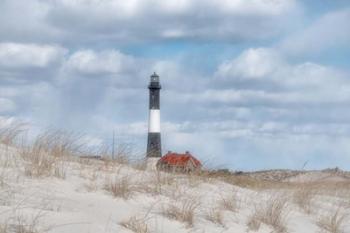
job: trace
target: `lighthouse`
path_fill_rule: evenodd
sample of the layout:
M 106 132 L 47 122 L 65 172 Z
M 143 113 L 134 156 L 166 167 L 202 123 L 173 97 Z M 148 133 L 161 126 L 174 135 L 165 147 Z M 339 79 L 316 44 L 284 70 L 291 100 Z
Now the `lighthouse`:
M 148 135 L 147 148 L 147 152 L 146 156 L 149 161 L 161 158 L 161 144 L 160 121 L 160 92 L 161 86 L 159 81 L 159 77 L 155 72 L 150 78 L 150 82 L 148 86 L 149 92 L 149 114 Z

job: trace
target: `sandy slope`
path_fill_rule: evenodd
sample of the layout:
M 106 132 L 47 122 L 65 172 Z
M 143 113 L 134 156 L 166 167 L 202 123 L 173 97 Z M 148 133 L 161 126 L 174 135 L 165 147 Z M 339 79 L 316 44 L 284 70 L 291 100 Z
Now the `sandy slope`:
M 8 229 L 15 229 L 16 225 L 31 225 L 36 218 L 35 229 L 39 232 L 81 233 L 88 232 L 133 232 L 119 224 L 134 216 L 141 222 L 147 225 L 148 232 L 162 233 L 203 232 L 258 232 L 265 233 L 277 231 L 273 226 L 263 223 L 254 231 L 247 226 L 252 215 L 274 197 L 277 201 L 282 198 L 288 199 L 283 211 L 287 232 L 311 233 L 321 231 L 316 222 L 324 214 L 332 213 L 341 207 L 341 213 L 349 213 L 350 199 L 349 193 L 341 189 L 341 195 L 334 196 L 327 193 L 319 193 L 314 197 L 311 213 L 307 213 L 293 202 L 293 190 L 281 188 L 273 189 L 269 188 L 257 190 L 239 187 L 213 178 L 169 174 L 138 170 L 134 169 L 128 165 L 98 161 L 81 162 L 76 159 L 66 159 L 64 163 L 65 177 L 60 179 L 54 176 L 38 177 L 29 177 L 25 175 L 22 160 L 16 148 L 2 147 L 0 151 L 1 157 L 0 170 L 2 184 L 0 194 L 0 219 L 3 224 L 7 224 Z M 183 221 L 170 218 L 163 214 L 170 204 L 182 207 L 190 204 L 196 205 L 193 226 Z M 130 190 L 130 198 L 115 197 L 104 189 L 104 185 L 123 180 L 128 182 Z M 223 199 L 232 201 L 237 207 L 233 210 L 228 210 L 220 205 Z M 220 217 L 218 222 L 208 219 L 207 214 L 219 212 Z M 350 227 L 348 219 L 342 227 L 343 233 L 350 232 Z

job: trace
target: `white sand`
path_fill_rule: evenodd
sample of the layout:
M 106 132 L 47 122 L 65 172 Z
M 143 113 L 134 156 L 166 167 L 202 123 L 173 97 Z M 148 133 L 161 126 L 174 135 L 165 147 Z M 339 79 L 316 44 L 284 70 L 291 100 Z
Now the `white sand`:
M 0 222 L 10 224 L 19 224 L 14 217 L 23 219 L 30 224 L 32 219 L 37 216 L 36 227 L 54 233 L 72 233 L 133 232 L 123 227 L 119 223 L 133 216 L 137 217 L 148 226 L 148 232 L 161 233 L 179 233 L 183 232 L 218 233 L 228 232 L 235 233 L 255 232 L 248 229 L 247 224 L 249 218 L 259 206 L 263 205 L 270 196 L 276 196 L 280 193 L 285 193 L 284 190 L 273 190 L 257 191 L 243 188 L 225 183 L 215 179 L 203 180 L 179 175 L 159 174 L 153 170 L 142 171 L 136 170 L 126 165 L 106 166 L 102 161 L 93 161 L 89 164 L 82 164 L 77 161 L 71 161 L 64 164 L 66 175 L 65 179 L 53 177 L 33 178 L 24 175 L 21 159 L 15 149 L 2 146 L 1 150 L 0 171 L 3 183 L 0 193 Z M 289 214 L 285 221 L 288 232 L 308 233 L 320 232 L 320 228 L 315 223 L 320 216 L 319 211 L 326 213 L 333 210 L 338 203 L 346 203 L 341 205 L 343 211 L 349 213 L 350 199 L 350 194 L 347 199 L 342 197 L 319 196 L 321 206 L 315 206 L 316 210 L 311 214 L 306 213 L 293 203 L 291 197 L 285 212 Z M 162 216 L 162 211 L 170 204 L 180 205 L 186 202 L 198 202 L 199 207 L 195 210 L 194 223 L 190 228 L 186 223 Z M 106 181 L 125 177 L 131 185 L 136 187 L 129 199 L 114 197 L 103 189 Z M 217 208 L 221 199 L 235 196 L 238 206 L 237 211 L 229 211 L 222 208 Z M 208 220 L 205 214 L 216 208 L 221 211 L 222 217 L 222 225 Z M 267 233 L 273 232 L 273 227 L 262 223 L 260 227 L 256 232 Z M 349 224 L 344 227 L 344 233 L 350 232 Z M 163 180 L 162 185 L 157 187 L 158 180 Z

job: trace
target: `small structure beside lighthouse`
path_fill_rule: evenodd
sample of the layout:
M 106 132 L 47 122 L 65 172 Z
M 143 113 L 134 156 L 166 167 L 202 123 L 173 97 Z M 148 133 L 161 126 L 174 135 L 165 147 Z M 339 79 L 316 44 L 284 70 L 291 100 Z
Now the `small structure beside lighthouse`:
M 159 81 L 159 77 L 155 72 L 151 77 L 150 84 L 148 85 L 149 93 L 149 116 L 148 133 L 147 150 L 146 157 L 149 162 L 153 160 L 152 164 L 155 165 L 156 161 L 162 156 L 161 149 L 161 144 L 160 121 L 160 92 L 161 86 Z
M 198 160 L 188 152 L 184 154 L 169 152 L 162 157 L 161 141 L 160 122 L 160 93 L 161 87 L 158 74 L 154 73 L 150 78 L 150 82 L 148 86 L 149 92 L 149 111 L 148 134 L 147 144 L 146 161 L 146 170 L 160 170 L 174 172 L 192 172 L 201 169 L 202 165 L 200 161 Z

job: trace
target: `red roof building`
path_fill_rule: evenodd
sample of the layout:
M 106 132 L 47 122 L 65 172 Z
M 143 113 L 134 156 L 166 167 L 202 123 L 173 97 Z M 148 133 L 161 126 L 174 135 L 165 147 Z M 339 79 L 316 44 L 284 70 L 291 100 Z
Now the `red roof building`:
M 187 150 L 185 154 L 180 154 L 169 151 L 169 152 L 158 160 L 157 165 L 157 169 L 161 170 L 170 171 L 184 171 L 188 172 L 200 169 L 202 166 L 201 162 L 193 156 L 192 156 Z

